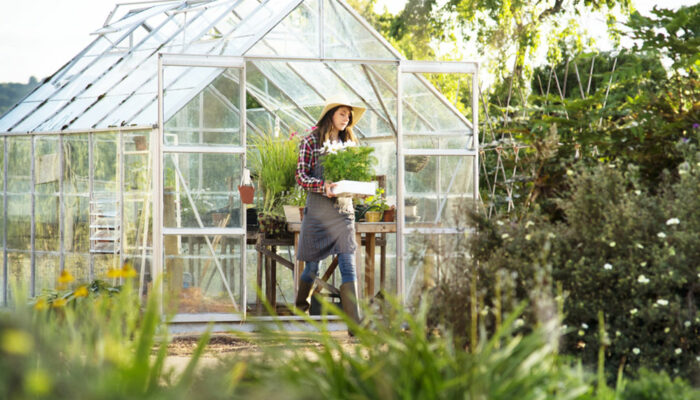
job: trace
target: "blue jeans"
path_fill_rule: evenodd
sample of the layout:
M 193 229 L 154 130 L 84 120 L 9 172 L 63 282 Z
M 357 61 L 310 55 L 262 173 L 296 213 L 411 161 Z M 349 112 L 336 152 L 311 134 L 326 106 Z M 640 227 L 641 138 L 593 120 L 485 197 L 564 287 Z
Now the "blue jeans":
M 355 253 L 343 253 L 338 255 L 338 266 L 340 270 L 342 279 L 342 283 L 354 282 L 356 281 L 355 262 Z M 300 277 L 301 280 L 308 283 L 313 283 L 315 278 L 318 274 L 319 266 L 320 261 L 306 261 L 304 270 Z

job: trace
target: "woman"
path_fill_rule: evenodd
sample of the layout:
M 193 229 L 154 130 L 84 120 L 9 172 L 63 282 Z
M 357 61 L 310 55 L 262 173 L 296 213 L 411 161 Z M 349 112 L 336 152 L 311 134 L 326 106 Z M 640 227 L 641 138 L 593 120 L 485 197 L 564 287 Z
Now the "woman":
M 305 313 L 309 308 L 308 296 L 318 271 L 320 261 L 333 254 L 338 254 L 338 266 L 341 272 L 342 282 L 340 288 L 341 300 L 344 312 L 355 321 L 359 321 L 359 312 L 356 300 L 357 287 L 354 260 L 357 246 L 355 242 L 354 215 L 351 198 L 339 199 L 333 194 L 332 189 L 337 184 L 323 179 L 323 168 L 319 159 L 323 145 L 327 141 L 358 142 L 352 130 L 365 112 L 365 108 L 354 106 L 342 101 L 327 101 L 314 130 L 301 140 L 296 175 L 296 182 L 308 192 L 300 233 L 297 255 L 297 259 L 305 262 L 305 268 L 300 278 L 295 305 Z

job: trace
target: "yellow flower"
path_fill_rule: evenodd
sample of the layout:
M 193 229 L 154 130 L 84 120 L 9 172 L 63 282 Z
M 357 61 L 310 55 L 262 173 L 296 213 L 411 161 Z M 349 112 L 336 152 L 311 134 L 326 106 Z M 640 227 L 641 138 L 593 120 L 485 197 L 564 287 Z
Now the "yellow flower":
M 79 297 L 87 297 L 89 293 L 87 287 L 84 285 L 82 285 L 75 290 L 74 295 L 76 298 Z
M 124 278 L 132 278 L 138 275 L 136 271 L 131 265 L 131 263 L 125 263 L 121 271 Z
M 65 306 L 67 302 L 64 298 L 58 298 L 54 300 L 51 307 L 58 308 Z
M 107 272 L 107 277 L 110 278 L 118 278 L 122 277 L 122 270 L 120 269 L 114 269 L 110 268 Z
M 29 334 L 23 331 L 15 329 L 6 329 L 0 337 L 0 349 L 9 354 L 22 355 L 27 354 L 33 350 L 33 339 Z
M 34 309 L 37 310 L 44 310 L 48 308 L 48 305 L 45 299 L 41 298 L 34 304 Z
M 74 281 L 75 279 L 66 268 L 61 273 L 58 279 L 59 286 L 60 285 L 64 285 Z

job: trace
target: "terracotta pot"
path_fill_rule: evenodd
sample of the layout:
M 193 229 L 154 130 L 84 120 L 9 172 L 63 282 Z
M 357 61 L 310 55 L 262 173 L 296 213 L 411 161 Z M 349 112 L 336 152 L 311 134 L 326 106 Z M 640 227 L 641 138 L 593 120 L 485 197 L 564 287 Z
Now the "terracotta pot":
M 382 212 L 380 211 L 367 211 L 365 214 L 365 218 L 367 222 L 380 222 L 382 217 Z
M 239 185 L 238 188 L 241 199 L 242 204 L 252 204 L 254 201 L 254 194 L 255 190 L 254 186 L 250 185 L 245 185 L 243 186 Z
M 395 220 L 395 212 L 396 212 L 395 208 L 392 207 L 392 208 L 385 210 L 383 216 L 382 221 L 385 222 L 394 222 Z

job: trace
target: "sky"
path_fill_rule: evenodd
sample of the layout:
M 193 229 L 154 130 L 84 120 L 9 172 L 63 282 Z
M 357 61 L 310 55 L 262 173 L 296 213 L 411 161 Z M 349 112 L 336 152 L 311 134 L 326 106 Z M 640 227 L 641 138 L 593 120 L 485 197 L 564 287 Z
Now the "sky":
M 0 15 L 0 82 L 14 82 L 27 83 L 31 76 L 41 79 L 54 73 L 83 49 L 96 37 L 90 34 L 99 29 L 119 1 L 111 0 L 0 0 L 3 6 Z M 662 2 L 651 0 L 633 0 L 637 8 L 644 14 L 656 4 L 669 8 L 694 4 L 699 0 L 666 0 Z M 379 7 L 386 5 L 389 12 L 398 12 L 403 6 L 406 0 L 378 0 Z

